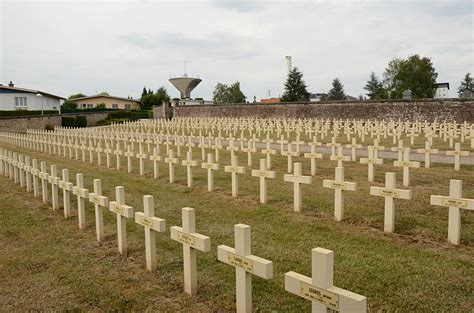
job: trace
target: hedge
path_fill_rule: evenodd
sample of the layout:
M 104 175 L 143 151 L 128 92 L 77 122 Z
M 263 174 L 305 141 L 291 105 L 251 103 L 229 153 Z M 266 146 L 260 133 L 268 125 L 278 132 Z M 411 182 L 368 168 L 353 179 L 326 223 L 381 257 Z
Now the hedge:
M 87 127 L 87 120 L 85 116 L 78 116 L 74 117 L 70 116 L 63 116 L 62 119 L 62 123 L 61 123 L 63 127 Z
M 26 110 L 6 110 L 4 111 L 0 111 L 0 117 L 11 117 L 32 116 L 37 116 L 41 115 L 41 110 L 34 110 L 30 111 Z M 45 115 L 57 115 L 60 113 L 56 110 L 46 110 L 42 112 Z

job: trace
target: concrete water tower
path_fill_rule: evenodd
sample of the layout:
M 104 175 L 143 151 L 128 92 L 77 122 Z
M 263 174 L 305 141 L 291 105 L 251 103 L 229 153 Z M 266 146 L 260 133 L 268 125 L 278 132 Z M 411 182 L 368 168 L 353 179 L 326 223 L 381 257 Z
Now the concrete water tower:
M 191 92 L 202 80 L 198 78 L 196 78 L 188 77 L 186 73 L 186 62 L 185 64 L 185 72 L 183 76 L 169 79 L 169 81 L 173 86 L 179 90 L 181 99 L 191 99 Z

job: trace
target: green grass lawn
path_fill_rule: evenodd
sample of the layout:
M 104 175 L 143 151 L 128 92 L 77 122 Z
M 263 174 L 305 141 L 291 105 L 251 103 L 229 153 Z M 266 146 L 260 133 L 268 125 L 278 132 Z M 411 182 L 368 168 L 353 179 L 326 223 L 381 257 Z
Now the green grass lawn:
M 3 253 L 0 259 L 0 311 L 52 309 L 102 310 L 231 311 L 235 309 L 235 272 L 233 267 L 217 261 L 217 246 L 223 244 L 234 247 L 233 224 L 242 223 L 252 226 L 252 250 L 254 254 L 274 262 L 274 279 L 253 278 L 253 306 L 255 311 L 278 311 L 285 312 L 310 310 L 310 302 L 284 291 L 283 278 L 285 271 L 295 271 L 309 276 L 311 271 L 311 249 L 318 246 L 335 252 L 334 285 L 367 296 L 370 311 L 472 311 L 474 307 L 473 293 L 474 277 L 474 213 L 462 210 L 461 244 L 457 246 L 447 244 L 448 208 L 429 205 L 430 194 L 449 195 L 449 179 L 462 179 L 465 198 L 474 198 L 474 166 L 462 166 L 462 171 L 454 173 L 452 165 L 433 164 L 433 169 L 416 169 L 412 171 L 411 184 L 414 200 L 397 200 L 395 234 L 383 234 L 383 198 L 370 196 L 366 166 L 353 162 L 345 163 L 346 180 L 359 182 L 359 191 L 345 193 L 345 219 L 341 222 L 334 222 L 333 190 L 322 188 L 322 179 L 333 179 L 335 162 L 318 159 L 318 172 L 311 185 L 303 187 L 303 208 L 301 213 L 293 213 L 292 185 L 283 181 L 287 160 L 280 156 L 273 159 L 278 178 L 269 181 L 269 204 L 261 205 L 258 201 L 258 178 L 250 176 L 250 168 L 240 178 L 239 198 L 232 198 L 230 174 L 223 171 L 223 165 L 230 163 L 228 152 L 221 152 L 221 170 L 215 173 L 216 192 L 208 193 L 206 170 L 195 168 L 193 189 L 186 187 L 185 167 L 178 165 L 175 184 L 167 183 L 168 167 L 161 162 L 159 180 L 153 179 L 151 161 L 146 164 L 146 177 L 138 175 L 138 161 L 134 158 L 133 173 L 126 173 L 126 159 L 122 159 L 121 171 L 1 144 L 5 148 L 23 153 L 70 170 L 70 177 L 75 180 L 74 173 L 84 173 L 86 187 L 92 190 L 93 179 L 102 178 L 103 193 L 113 201 L 115 185 L 125 186 L 126 203 L 143 212 L 142 196 L 148 194 L 155 196 L 156 216 L 166 219 L 167 227 L 181 224 L 181 207 L 196 208 L 196 230 L 211 237 L 211 253 L 198 253 L 198 272 L 199 296 L 191 297 L 183 293 L 182 246 L 169 238 L 169 231 L 157 234 L 158 270 L 154 273 L 145 272 L 144 230 L 131 219 L 127 223 L 129 255 L 124 259 L 117 252 L 115 215 L 107 210 L 104 214 L 106 241 L 100 244 L 96 242 L 93 207 L 87 202 L 86 209 L 87 230 L 79 231 L 76 216 L 65 220 L 61 211 L 55 211 L 5 177 L 0 176 L 0 247 Z M 401 169 L 392 167 L 393 162 L 385 159 L 385 164 L 376 167 L 375 185 L 383 185 L 385 171 L 397 172 L 397 186 L 401 189 Z M 302 159 L 304 173 L 309 176 L 309 160 Z M 238 153 L 240 165 L 246 164 L 246 154 Z M 200 150 L 194 149 L 194 159 L 200 159 Z M 258 159 L 254 158 L 254 168 L 258 168 Z

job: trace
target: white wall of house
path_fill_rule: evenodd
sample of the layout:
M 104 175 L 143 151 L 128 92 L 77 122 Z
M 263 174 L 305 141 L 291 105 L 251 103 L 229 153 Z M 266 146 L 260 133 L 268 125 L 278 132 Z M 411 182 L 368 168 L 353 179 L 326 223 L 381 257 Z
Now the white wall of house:
M 440 87 L 436 89 L 435 96 L 434 98 L 448 98 L 449 96 L 449 89 L 446 87 Z
M 53 98 L 46 96 L 39 97 L 32 93 L 0 93 L 0 110 L 41 110 L 43 107 L 43 110 L 59 110 L 59 106 L 60 104 L 59 99 Z

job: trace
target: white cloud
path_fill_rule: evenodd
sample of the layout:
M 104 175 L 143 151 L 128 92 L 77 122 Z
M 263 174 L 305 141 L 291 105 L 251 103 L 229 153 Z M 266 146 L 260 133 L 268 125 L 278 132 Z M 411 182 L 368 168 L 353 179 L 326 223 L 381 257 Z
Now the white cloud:
M 12 80 L 20 86 L 38 88 L 66 96 L 80 91 L 88 94 L 104 91 L 121 96 L 139 96 L 143 85 L 155 89 L 163 84 L 174 97 L 179 93 L 166 81 L 170 76 L 182 74 L 184 61 L 188 62 L 188 74 L 201 76 L 203 81 L 192 94 L 210 99 L 216 82 L 231 83 L 238 80 L 249 99 L 266 97 L 266 91 L 271 90 L 273 97 L 281 94 L 285 77 L 285 55 L 292 55 L 294 64 L 304 72 L 304 77 L 312 92 L 327 91 L 333 78 L 339 77 L 345 86 L 347 93 L 356 96 L 361 93 L 371 71 L 375 71 L 380 77 L 389 60 L 394 57 L 405 57 L 414 54 L 431 57 L 440 80 L 451 82 L 451 96 L 466 72 L 473 71 L 473 14 L 471 1 L 332 1 L 176 1 L 77 1 L 49 2 L 39 0 L 26 2 L 12 1 L 0 2 L 0 84 Z

